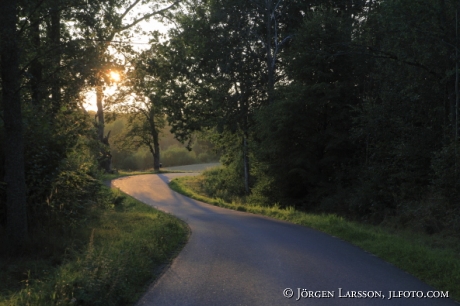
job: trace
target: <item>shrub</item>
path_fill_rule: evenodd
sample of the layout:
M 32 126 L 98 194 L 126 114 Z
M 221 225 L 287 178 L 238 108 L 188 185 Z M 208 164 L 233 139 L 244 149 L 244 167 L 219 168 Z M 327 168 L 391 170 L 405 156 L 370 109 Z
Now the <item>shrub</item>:
M 208 196 L 216 198 L 220 198 L 227 202 L 231 202 L 235 199 L 243 197 L 245 195 L 244 184 L 243 180 L 238 174 L 232 167 L 228 166 L 229 167 L 218 167 L 207 170 L 203 172 L 203 176 L 202 187 L 204 191 Z
M 161 157 L 161 161 L 164 167 L 168 167 L 175 166 L 191 164 L 197 163 L 197 160 L 195 152 L 189 151 L 185 148 L 183 148 L 176 146 L 170 146 L 166 151 L 162 152 Z

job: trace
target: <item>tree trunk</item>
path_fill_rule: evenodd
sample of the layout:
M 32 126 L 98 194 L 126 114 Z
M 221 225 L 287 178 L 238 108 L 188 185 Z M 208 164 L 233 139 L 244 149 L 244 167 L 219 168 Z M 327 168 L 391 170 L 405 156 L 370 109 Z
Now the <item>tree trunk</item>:
M 243 135 L 243 154 L 244 174 L 244 179 L 245 191 L 247 195 L 250 193 L 249 184 L 249 161 L 247 143 L 247 139 L 246 135 Z
M 265 15 L 266 21 L 266 55 L 268 83 L 267 93 L 268 95 L 268 104 L 273 104 L 273 96 L 275 79 L 275 69 L 274 56 L 275 56 L 272 52 L 272 38 L 273 40 L 272 33 L 272 14 L 275 12 L 272 12 L 273 6 L 272 0 L 268 0 L 266 3 L 266 17 Z
M 52 68 L 53 70 L 51 78 L 52 84 L 51 82 L 52 106 L 52 114 L 55 115 L 57 114 L 61 106 L 61 91 L 59 74 L 61 57 L 60 44 L 60 26 L 61 20 L 59 4 L 56 1 L 50 11 L 51 18 L 51 22 L 50 39 L 53 47 Z
M 109 140 L 110 132 L 104 137 L 104 131 L 105 123 L 102 103 L 103 97 L 103 86 L 97 83 L 96 88 L 97 109 L 98 109 L 96 117 L 96 121 L 98 136 L 98 140 L 105 146 L 101 150 L 101 159 L 99 162 L 101 168 L 107 173 L 112 173 L 112 153 L 111 155 Z
M 153 140 L 153 146 L 154 144 L 152 155 L 153 153 L 154 165 L 154 171 L 159 171 L 160 169 L 160 153 L 159 138 L 159 134 L 156 127 L 155 118 L 155 112 L 153 107 L 153 105 L 149 115 L 151 133 Z
M 24 142 L 20 94 L 19 50 L 16 33 L 17 15 L 16 16 L 17 4 L 16 0 L 0 1 L 0 11 L 3 15 L 0 19 L 0 39 L 1 43 L 0 47 L 2 84 L 2 95 L 4 127 L 6 136 L 4 149 L 5 159 L 5 181 L 7 185 L 7 235 L 10 241 L 17 246 L 23 245 L 28 240 L 26 191 L 24 157 Z
M 458 134 L 458 117 L 459 97 L 459 92 L 458 85 L 459 81 L 458 64 L 458 9 L 456 12 L 456 20 L 455 18 L 456 24 L 456 40 L 455 57 L 456 61 L 455 66 L 455 116 L 454 130 L 455 142 L 455 148 L 457 148 Z
M 32 77 L 30 83 L 32 95 L 32 103 L 35 108 L 41 107 L 41 99 L 42 93 L 41 95 L 42 88 L 41 90 L 42 82 L 42 64 L 38 58 L 38 54 L 36 54 L 34 59 L 32 60 L 30 69 L 30 73 Z M 32 42 L 35 50 L 40 50 L 41 45 L 40 32 L 40 24 L 38 16 L 33 15 L 31 23 L 31 28 Z
M 116 35 L 123 31 L 131 28 L 136 26 L 140 21 L 147 19 L 152 16 L 157 14 L 161 14 L 175 6 L 178 2 L 177 2 L 164 9 L 159 9 L 156 11 L 147 13 L 142 17 L 135 20 L 131 20 L 128 25 L 123 25 L 123 20 L 128 14 L 131 10 L 135 8 L 136 4 L 130 6 L 122 13 L 114 18 L 112 19 L 118 21 L 115 23 L 111 23 L 107 29 L 111 28 L 111 32 L 107 35 L 102 35 L 97 37 L 101 42 L 99 45 L 99 59 L 101 59 L 113 40 Z M 97 125 L 98 133 L 98 137 L 101 142 L 104 138 L 104 119 L 102 101 L 103 94 L 103 90 L 102 86 L 103 82 L 98 75 L 99 80 L 96 86 L 97 98 L 97 116 L 98 120 Z M 107 164 L 109 167 L 104 168 L 106 172 L 111 172 L 112 159 L 112 155 L 110 153 L 110 148 L 107 141 L 108 156 L 109 160 Z
M 97 116 L 97 126 L 98 138 L 100 142 L 104 142 L 104 124 L 105 126 L 103 108 L 102 104 L 103 96 L 103 88 L 101 84 L 97 84 L 96 87 L 96 95 L 97 113 L 96 118 Z
M 158 133 L 156 133 L 156 137 L 154 139 L 154 152 L 153 156 L 154 160 L 154 169 L 155 171 L 159 171 L 160 169 L 160 148 L 158 140 Z
M 109 139 L 111 131 L 109 131 L 107 135 L 103 138 L 102 143 L 104 146 L 101 151 L 102 155 L 101 167 L 103 168 L 106 173 L 112 173 L 112 156 L 109 143 Z

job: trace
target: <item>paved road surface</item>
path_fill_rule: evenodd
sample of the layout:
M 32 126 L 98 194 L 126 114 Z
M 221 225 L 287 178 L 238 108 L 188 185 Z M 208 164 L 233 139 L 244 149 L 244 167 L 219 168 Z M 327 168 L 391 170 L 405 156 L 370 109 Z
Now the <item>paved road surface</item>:
M 137 305 L 354 305 L 431 305 L 460 305 L 449 299 L 398 298 L 388 299 L 390 291 L 421 291 L 425 293 L 433 289 L 417 279 L 372 255 L 339 239 L 308 228 L 287 223 L 260 216 L 219 208 L 196 201 L 171 191 L 167 185 L 171 178 L 190 174 L 169 174 L 136 176 L 123 178 L 113 181 L 113 185 L 147 204 L 172 214 L 186 221 L 190 226 L 192 233 L 188 243 L 161 278 L 157 281 L 139 301 Z M 378 298 L 364 298 L 340 297 L 354 294 L 350 291 L 376 291 L 383 296 Z M 298 298 L 299 288 L 308 289 L 308 295 L 318 295 L 323 297 Z M 292 288 L 293 294 L 291 300 L 282 296 L 285 288 Z

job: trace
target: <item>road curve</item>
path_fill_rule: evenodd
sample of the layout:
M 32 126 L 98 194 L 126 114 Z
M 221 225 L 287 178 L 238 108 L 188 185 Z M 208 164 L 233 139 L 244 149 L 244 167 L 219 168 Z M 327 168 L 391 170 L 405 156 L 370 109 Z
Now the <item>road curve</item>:
M 192 232 L 189 241 L 168 269 L 140 300 L 137 305 L 348 305 L 415 305 L 419 306 L 460 305 L 447 298 L 389 298 L 390 291 L 404 291 L 404 295 L 427 294 L 434 289 L 390 264 L 342 240 L 312 229 L 252 214 L 224 209 L 193 200 L 170 190 L 167 184 L 173 178 L 189 174 L 167 174 L 132 176 L 112 181 L 112 185 L 131 195 L 142 202 L 172 214 L 187 222 Z M 283 297 L 283 292 L 287 287 L 293 290 L 292 298 Z M 380 297 L 357 298 L 364 293 Z

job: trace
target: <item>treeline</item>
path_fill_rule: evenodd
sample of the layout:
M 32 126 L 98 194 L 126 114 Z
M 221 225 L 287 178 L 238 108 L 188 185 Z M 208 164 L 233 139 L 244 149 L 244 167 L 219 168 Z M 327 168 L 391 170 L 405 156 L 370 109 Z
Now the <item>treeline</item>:
M 212 140 L 226 152 L 222 160 L 225 168 L 218 171 L 218 189 L 231 190 L 234 197 L 246 197 L 247 201 L 270 205 L 276 203 L 316 212 L 331 212 L 374 223 L 389 222 L 401 226 L 408 226 L 431 233 L 443 231 L 454 233 L 460 231 L 458 120 L 459 93 L 457 0 L 396 0 L 264 1 L 215 0 L 211 1 L 192 1 L 184 13 L 174 15 L 177 26 L 169 32 L 169 41 L 153 41 L 148 65 L 149 75 L 163 81 L 162 89 L 168 94 L 167 111 L 174 131 L 185 138 L 191 130 L 212 129 L 215 134 Z
M 120 0 L 102 1 L 60 1 L 22 2 L 13 0 L 0 2 L 0 55 L 1 67 L 0 130 L 0 234 L 19 244 L 27 240 L 31 228 L 50 229 L 49 224 L 58 224 L 62 230 L 82 219 L 97 190 L 95 178 L 102 170 L 109 173 L 114 163 L 128 163 L 128 157 L 111 147 L 115 140 L 109 132 L 104 114 L 110 106 L 131 116 L 127 138 L 136 140 L 134 147 L 147 146 L 157 170 L 160 162 L 160 133 L 168 124 L 176 138 L 190 147 L 190 139 L 198 131 L 206 133 L 216 149 L 224 151 L 217 189 L 230 190 L 232 195 L 268 205 L 275 203 L 306 210 L 332 212 L 371 222 L 393 222 L 398 225 L 415 227 L 430 233 L 442 231 L 460 232 L 458 125 L 458 0 L 216 0 L 164 1 L 164 6 L 154 5 L 140 15 L 130 15 L 138 2 Z M 149 49 L 137 55 L 128 41 L 139 22 L 150 18 L 169 20 L 175 25 L 165 37 L 154 31 Z M 89 90 L 96 91 L 98 109 L 95 119 L 82 109 L 83 93 Z M 104 97 L 104 87 L 116 81 L 110 74 L 119 71 L 123 79 L 116 97 Z M 132 162 L 130 166 L 118 164 L 120 168 L 145 167 L 142 163 Z M 207 159 L 199 151 L 195 159 Z M 167 154 L 163 154 L 162 163 L 166 165 Z
M 26 252 L 28 243 L 35 242 L 43 249 L 53 253 L 54 243 L 65 241 L 71 244 L 71 233 L 89 218 L 94 208 L 102 208 L 108 202 L 97 177 L 111 167 L 110 135 L 104 131 L 105 123 L 104 115 L 105 105 L 104 88 L 114 82 L 111 73 L 128 65 L 125 59 L 135 53 L 130 44 L 131 33 L 140 22 L 153 18 L 161 20 L 176 10 L 178 1 L 160 1 L 141 14 L 133 13 L 139 2 L 121 0 L 97 1 L 64 0 L 24 1 L 0 1 L 0 218 L 0 253 Z M 98 111 L 96 118 L 88 114 L 82 106 L 87 91 L 96 91 Z M 126 55 L 116 57 L 115 53 Z
M 127 135 L 129 127 L 129 115 L 117 114 L 114 120 L 105 125 L 105 129 L 111 132 L 110 141 L 110 145 L 112 157 L 112 168 L 120 170 L 148 170 L 154 167 L 152 155 L 146 146 L 142 147 L 132 146 L 132 139 Z M 184 145 L 174 138 L 169 126 L 165 126 L 160 132 L 160 137 L 159 141 L 160 147 L 160 161 L 163 167 L 169 167 L 201 163 L 215 162 L 219 160 L 219 154 L 212 143 L 206 139 L 204 135 L 195 135 L 190 151 Z

